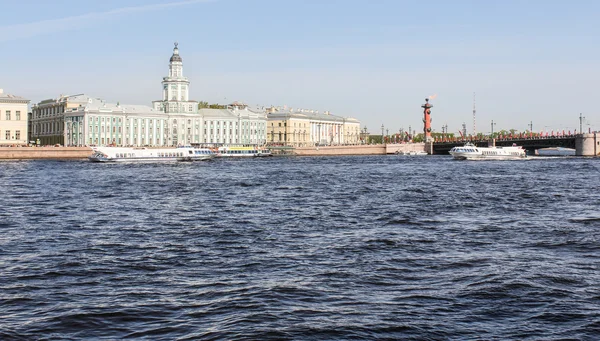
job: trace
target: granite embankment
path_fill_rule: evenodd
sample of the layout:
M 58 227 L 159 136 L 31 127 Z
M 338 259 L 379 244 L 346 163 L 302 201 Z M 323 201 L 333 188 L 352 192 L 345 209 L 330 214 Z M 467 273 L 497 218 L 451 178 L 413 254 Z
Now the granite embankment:
M 378 155 L 395 154 L 396 152 L 425 151 L 425 143 L 412 143 L 410 144 L 390 144 L 364 145 L 342 146 L 332 146 L 310 147 L 296 147 L 293 151 L 294 154 L 300 156 L 331 156 L 354 155 Z
M 421 151 L 425 150 L 425 145 L 421 143 L 413 144 L 361 145 L 345 146 L 298 147 L 293 149 L 292 154 L 300 156 L 333 156 L 356 155 L 380 155 L 393 154 L 399 151 L 405 152 L 414 151 Z M 86 158 L 92 154 L 91 148 L 87 147 L 0 147 L 0 159 L 77 159 Z M 276 153 L 276 148 L 273 149 Z
M 73 159 L 86 158 L 92 154 L 91 148 L 87 147 L 0 147 L 0 159 Z

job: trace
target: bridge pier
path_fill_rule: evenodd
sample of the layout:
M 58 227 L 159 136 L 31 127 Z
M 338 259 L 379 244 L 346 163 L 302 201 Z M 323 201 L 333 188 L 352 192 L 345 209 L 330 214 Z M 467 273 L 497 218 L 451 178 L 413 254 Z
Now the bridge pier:
M 598 156 L 600 152 L 600 133 L 595 132 L 593 133 L 587 133 L 577 135 L 575 139 L 575 147 L 577 156 Z

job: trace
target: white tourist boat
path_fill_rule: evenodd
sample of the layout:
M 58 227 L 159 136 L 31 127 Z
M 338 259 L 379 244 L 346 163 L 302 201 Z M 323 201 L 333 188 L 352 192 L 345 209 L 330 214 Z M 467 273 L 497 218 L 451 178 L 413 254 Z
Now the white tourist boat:
M 269 149 L 255 146 L 246 147 L 244 146 L 224 146 L 218 148 L 217 155 L 219 157 L 266 157 L 274 155 Z
M 400 150 L 395 152 L 396 155 L 415 156 L 420 156 L 429 155 L 427 152 L 423 151 L 400 151 Z
M 535 155 L 538 156 L 575 156 L 576 154 L 576 150 L 572 148 L 556 147 L 551 147 L 547 148 L 535 149 Z
M 494 160 L 517 159 L 526 158 L 526 151 L 520 146 L 515 145 L 508 147 L 478 147 L 471 143 L 468 143 L 463 146 L 453 147 L 449 152 L 455 159 L 464 160 L 482 160 L 487 159 Z
M 215 153 L 207 148 L 180 147 L 176 148 L 157 148 L 135 147 L 92 147 L 94 152 L 89 158 L 90 161 L 97 162 L 162 162 L 185 161 L 198 161 L 209 160 L 215 157 Z

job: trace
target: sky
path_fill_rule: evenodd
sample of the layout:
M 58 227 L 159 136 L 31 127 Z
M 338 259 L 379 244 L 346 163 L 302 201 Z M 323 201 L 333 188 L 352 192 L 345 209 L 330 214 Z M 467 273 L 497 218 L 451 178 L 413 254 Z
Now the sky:
M 600 1 L 506 0 L 501 1 L 461 0 L 446 1 L 372 0 L 29 0 L 0 0 L 0 86 L 4 92 L 28 98 L 34 103 L 63 94 L 83 93 L 112 102 L 151 105 L 151 101 L 161 99 L 161 78 L 166 76 L 174 41 L 178 42 L 184 65 L 184 75 L 190 79 L 190 99 L 212 103 L 241 101 L 253 106 L 283 106 L 328 111 L 339 116 L 357 118 L 372 134 L 380 134 L 382 125 L 389 133 L 410 129 L 422 131 L 422 105 L 426 97 L 433 95 L 432 129 L 439 133 L 446 124 L 449 132 L 458 132 L 465 123 L 468 132 L 489 132 L 494 121 L 494 131 L 513 129 L 525 132 L 531 123 L 534 131 L 579 130 L 579 115 L 583 114 L 583 129 L 600 130 L 600 116 L 596 102 L 600 79 Z M 473 123 L 474 97 L 477 113 Z

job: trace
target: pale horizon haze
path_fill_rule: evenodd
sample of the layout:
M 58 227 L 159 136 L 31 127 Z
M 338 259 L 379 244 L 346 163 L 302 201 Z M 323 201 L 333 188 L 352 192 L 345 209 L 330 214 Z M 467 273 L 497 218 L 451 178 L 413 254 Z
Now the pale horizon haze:
M 444 1 L 242 0 L 187 0 L 22 1 L 0 0 L 3 17 L 0 27 L 0 86 L 7 93 L 28 98 L 34 103 L 61 95 L 82 93 L 116 103 L 149 105 L 161 97 L 161 80 L 167 73 L 174 42 L 178 42 L 184 66 L 184 75 L 190 79 L 190 99 L 222 104 L 240 100 L 252 106 L 283 106 L 328 111 L 336 115 L 356 118 L 373 134 L 380 134 L 382 124 L 390 134 L 402 128 L 422 131 L 422 105 L 426 97 L 433 95 L 432 126 L 437 133 L 447 124 L 449 132 L 457 133 L 464 122 L 470 135 L 473 131 L 473 93 L 476 93 L 476 132 L 490 133 L 492 119 L 496 124 L 494 131 L 513 129 L 524 132 L 532 121 L 534 131 L 579 130 L 579 113 L 584 115 L 584 129 L 600 130 L 597 97 L 600 74 L 600 1 Z

